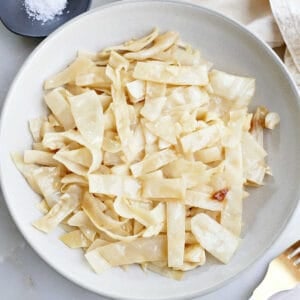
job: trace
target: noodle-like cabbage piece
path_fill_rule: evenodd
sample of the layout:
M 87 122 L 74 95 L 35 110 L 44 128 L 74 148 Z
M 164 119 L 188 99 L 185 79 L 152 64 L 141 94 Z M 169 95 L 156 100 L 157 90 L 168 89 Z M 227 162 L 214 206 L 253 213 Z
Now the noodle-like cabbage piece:
M 243 179 L 242 154 L 241 145 L 239 145 L 234 148 L 229 148 L 225 150 L 225 174 L 229 190 L 226 196 L 226 201 L 223 209 L 221 215 L 221 224 L 236 235 L 239 236 L 242 228 L 242 217 L 243 191 Z
M 82 74 L 78 74 L 75 78 L 75 83 L 77 87 L 85 87 L 102 88 L 106 87 L 106 88 L 110 86 L 110 81 L 109 79 L 106 75 L 106 68 L 101 66 L 94 66 L 89 69 L 87 73 Z M 74 94 L 79 94 L 83 93 L 89 90 L 87 90 L 82 89 L 80 93 L 74 93 L 74 90 L 73 91 Z
M 65 218 L 72 213 L 75 209 L 79 207 L 81 196 L 82 198 L 82 189 L 75 185 L 72 185 L 60 198 L 54 206 L 50 210 L 46 215 L 36 221 L 33 222 L 33 226 L 42 231 L 46 233 L 53 231 L 56 226 Z
M 141 186 L 138 180 L 130 176 L 125 176 L 109 174 L 94 174 L 88 176 L 89 182 L 89 189 L 90 193 L 94 193 L 110 195 L 129 197 L 129 198 L 138 199 L 140 194 L 140 190 Z
M 93 157 L 93 161 L 88 172 L 92 172 L 98 169 L 101 163 L 101 154 L 100 150 L 102 146 L 103 140 L 104 131 L 103 112 L 102 106 L 97 95 L 94 91 L 90 91 L 80 95 L 72 97 L 68 97 L 71 104 L 71 108 L 77 128 L 92 149 Z
M 150 210 L 143 208 L 140 201 L 129 201 L 125 198 L 121 197 L 117 197 L 114 203 L 114 208 L 117 214 L 124 218 L 133 218 L 142 224 L 147 227 L 153 226 L 161 224 L 165 221 L 165 207 L 164 203 L 160 203 L 154 208 Z
M 175 43 L 179 36 L 177 32 L 174 32 L 170 31 L 158 36 L 154 41 L 153 46 L 137 52 L 128 53 L 124 55 L 127 59 L 140 60 L 145 60 L 151 57 L 152 56 L 157 54 L 169 48 Z
M 42 117 L 38 118 L 37 118 L 29 120 L 29 128 L 34 141 L 36 142 L 40 142 L 42 138 L 41 135 L 41 129 L 43 124 L 46 120 L 46 118 Z
M 167 149 L 157 152 L 156 152 L 147 156 L 141 161 L 137 163 L 130 166 L 130 169 L 134 176 L 136 177 L 149 173 L 158 169 L 176 159 L 176 155 L 175 154 L 172 150 Z
M 62 187 L 60 179 L 61 179 L 61 172 L 59 168 L 49 167 L 40 167 L 33 172 L 33 176 L 37 185 L 38 185 L 39 189 L 41 192 L 47 204 L 50 208 L 54 206 L 59 200 L 61 195 L 61 187 Z
M 184 136 L 180 139 L 182 147 L 184 152 L 194 152 L 201 149 L 212 146 L 213 145 L 221 138 L 221 132 L 220 127 L 217 123 L 217 125 L 212 125 L 202 129 L 200 129 L 196 131 Z
M 99 274 L 111 268 L 111 266 L 102 256 L 97 249 L 99 248 L 97 248 L 95 249 L 90 251 L 85 254 L 85 257 L 92 268 L 97 274 Z
M 75 128 L 75 124 L 74 120 L 73 115 L 71 112 L 71 109 L 67 99 L 63 92 L 66 91 L 62 88 L 57 88 L 45 95 L 45 101 L 47 105 L 61 125 L 63 126 L 65 130 L 67 130 Z
M 70 171 L 76 174 L 81 176 L 85 176 L 88 172 L 88 168 L 87 168 L 81 164 L 75 161 L 73 161 L 73 158 L 72 151 L 67 151 L 61 150 L 57 152 L 53 157 L 56 161 L 61 163 L 62 164 Z
M 145 265 L 145 269 L 147 269 L 151 271 L 159 274 L 165 277 L 166 277 L 177 280 L 181 280 L 183 277 L 184 273 L 181 271 L 172 269 L 172 268 L 167 267 L 165 263 L 161 264 L 160 262 L 154 262 L 150 263 L 146 263 Z
M 60 240 L 69 247 L 74 249 L 75 248 L 79 248 L 88 247 L 90 244 L 89 240 L 87 239 L 83 233 L 79 230 L 75 230 L 71 232 L 65 234 L 60 237 Z
M 191 188 L 203 184 L 201 185 L 207 184 L 210 178 L 210 172 L 207 172 L 207 166 L 200 162 L 189 161 L 182 158 L 180 158 L 163 167 L 163 172 L 166 177 L 171 178 L 184 178 L 187 188 Z
M 150 34 L 139 39 L 135 39 L 128 41 L 123 44 L 119 46 L 115 46 L 107 48 L 103 51 L 105 51 L 107 52 L 112 50 L 119 51 L 125 51 L 136 52 L 141 50 L 147 46 L 151 43 L 152 43 L 154 39 L 158 36 L 159 32 L 157 28 L 154 28 L 154 29 Z
M 70 184 L 74 184 L 81 185 L 86 187 L 88 186 L 88 182 L 86 178 L 82 176 L 80 176 L 76 174 L 70 173 L 72 174 L 68 174 L 61 178 L 62 188 L 68 186 Z
M 174 120 L 169 116 L 162 116 L 155 122 L 145 122 L 145 127 L 154 135 L 158 137 L 172 145 L 176 144 L 177 142 L 176 135 L 177 137 L 176 127 L 174 127 Z
M 168 201 L 167 204 L 167 229 L 168 251 L 168 267 L 177 267 L 182 265 L 184 261 L 185 237 L 185 204 L 180 201 Z
M 147 178 L 143 180 L 142 196 L 145 198 L 155 198 L 159 199 L 161 198 L 166 199 L 170 198 L 171 199 L 184 199 L 186 190 L 186 187 L 185 180 L 180 178 Z
M 133 74 L 133 78 L 137 79 L 169 84 L 176 85 L 198 85 L 203 86 L 208 84 L 208 70 L 206 65 L 188 66 L 174 66 L 164 63 L 152 61 L 148 62 L 138 62 L 135 67 Z
M 144 262 L 161 261 L 166 260 L 167 256 L 167 241 L 166 236 L 159 236 L 148 238 L 138 238 L 130 242 L 122 242 L 112 243 L 108 245 L 94 249 L 88 253 L 97 252 L 112 266 L 118 266 Z
M 196 151 L 194 154 L 195 159 L 200 161 L 204 163 L 209 163 L 217 161 L 221 161 L 223 157 L 222 154 L 220 147 L 216 146 L 212 146 L 214 147 L 210 147 Z
M 146 82 L 142 80 L 135 80 L 126 84 L 126 86 L 129 96 L 129 98 L 132 103 L 136 103 L 145 99 L 146 86 Z
M 143 107 L 140 112 L 146 119 L 152 122 L 158 119 L 161 113 L 166 101 L 166 97 L 156 97 L 158 98 L 146 99 Z
M 58 162 L 54 159 L 53 158 L 53 153 L 44 151 L 34 150 L 28 150 L 24 151 L 24 163 L 29 164 L 34 164 L 48 166 L 57 166 L 58 164 Z
M 71 226 L 75 226 L 78 227 L 88 240 L 92 241 L 94 240 L 97 233 L 97 229 L 96 228 L 91 221 L 84 211 L 79 210 L 78 212 L 68 219 L 67 224 Z
M 262 147 L 249 132 L 244 132 L 242 138 L 243 164 L 244 177 L 248 184 L 262 185 L 266 170 L 265 158 L 267 154 L 265 150 Z
M 112 87 L 111 85 L 113 103 L 113 107 L 112 107 L 116 123 L 117 131 L 119 135 L 122 146 L 123 151 L 125 156 L 128 161 L 132 161 L 132 154 L 129 148 L 129 143 L 133 134 L 131 128 L 129 113 L 129 106 L 127 105 L 125 93 L 122 87 L 120 76 L 120 71 L 112 70 L 113 76 L 112 80 L 113 82 Z
M 111 230 L 118 234 L 122 234 L 124 235 L 127 233 L 123 230 L 122 226 L 126 221 L 121 222 L 114 219 L 104 213 L 101 209 L 103 206 L 101 200 L 96 198 L 92 195 L 87 192 L 84 195 L 82 203 L 82 208 L 94 226 L 100 230 L 102 230 L 103 227 L 107 229 L 107 230 Z
M 213 200 L 209 194 L 202 192 L 190 190 L 186 190 L 185 204 L 194 207 L 211 210 L 214 211 L 222 211 L 224 207 L 224 203 L 220 201 Z
M 187 262 L 197 263 L 200 265 L 201 265 L 205 264 L 206 260 L 205 250 L 198 244 L 194 244 L 186 246 L 184 256 L 184 261 Z
M 196 65 L 200 63 L 201 62 L 200 53 L 198 50 L 182 48 L 179 48 L 178 45 L 174 45 L 165 51 L 152 55 L 151 58 L 157 60 L 180 65 Z
M 255 91 L 255 78 L 250 78 L 237 76 L 230 74 L 217 70 L 212 70 L 209 75 L 210 83 L 214 93 L 219 96 L 223 97 L 233 102 L 236 107 L 246 107 L 249 103 L 253 96 Z
M 40 189 L 38 185 L 34 176 L 34 171 L 38 170 L 40 168 L 39 167 L 33 164 L 25 164 L 22 155 L 18 153 L 12 153 L 11 156 L 17 168 L 27 181 L 33 190 L 37 193 L 41 195 L 42 194 Z
M 98 166 L 99 169 L 102 159 L 102 153 L 99 148 L 91 144 L 82 136 L 80 132 L 73 130 L 63 132 L 59 133 L 50 133 L 46 134 L 43 140 L 44 145 L 52 150 L 62 149 L 56 153 L 53 158 L 57 160 L 63 164 L 68 168 L 72 168 L 76 174 L 85 176 L 88 170 L 90 172 L 92 171 L 90 169 Z M 86 147 L 90 151 L 92 158 L 93 163 L 89 169 L 82 165 L 72 161 L 68 159 L 69 153 L 67 153 L 65 146 L 72 142 L 74 142 L 81 145 Z
M 51 89 L 62 86 L 65 84 L 75 81 L 76 77 L 80 74 L 88 73 L 89 70 L 94 64 L 91 60 L 86 57 L 79 57 L 65 69 L 59 73 L 55 75 L 49 79 L 45 81 L 44 88 L 47 89 Z
M 202 246 L 205 249 L 211 254 L 219 260 L 224 263 L 228 263 L 230 259 L 236 250 L 239 244 L 239 238 L 234 235 L 229 231 L 223 227 L 207 215 L 203 213 L 200 213 L 192 218 L 191 223 L 191 228 L 193 233 L 197 240 Z

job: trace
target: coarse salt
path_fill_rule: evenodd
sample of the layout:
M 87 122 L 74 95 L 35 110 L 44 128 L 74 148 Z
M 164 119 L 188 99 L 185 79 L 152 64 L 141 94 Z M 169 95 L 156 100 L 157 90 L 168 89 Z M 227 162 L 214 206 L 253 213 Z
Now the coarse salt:
M 24 3 L 25 8 L 27 13 L 32 19 L 40 21 L 44 23 L 48 21 L 53 19 L 56 15 L 61 15 L 67 4 L 67 0 L 25 0 Z

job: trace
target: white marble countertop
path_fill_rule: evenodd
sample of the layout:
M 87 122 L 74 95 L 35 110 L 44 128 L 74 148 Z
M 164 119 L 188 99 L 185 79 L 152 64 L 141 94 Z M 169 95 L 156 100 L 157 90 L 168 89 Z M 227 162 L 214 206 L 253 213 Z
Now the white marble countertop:
M 63 300 L 68 299 L 77 300 L 81 299 L 90 300 L 103 299 L 105 298 L 94 294 L 77 286 L 64 278 L 46 264 L 30 247 L 26 242 L 17 229 L 9 214 L 1 192 L 0 190 L 0 235 L 1 239 L 0 246 L 0 299 L 5 300 L 15 300 L 19 299 L 28 300 Z M 224 287 L 210 294 L 199 298 L 202 300 L 214 300 L 218 299 L 227 300 L 239 300 L 248 299 L 252 291 L 263 277 L 270 260 L 277 255 L 290 244 L 299 239 L 300 231 L 300 204 L 298 207 L 285 230 L 280 237 L 268 251 L 251 267 L 245 271 Z M 10 32 L 0 23 L 0 109 L 1 109 L 8 89 L 16 73 L 24 61 L 40 40 L 20 37 Z M 273 299 L 290 300 L 300 299 L 300 287 L 292 291 L 279 294 Z M 111 1 L 103 0 L 93 0 L 93 7 L 106 3 Z

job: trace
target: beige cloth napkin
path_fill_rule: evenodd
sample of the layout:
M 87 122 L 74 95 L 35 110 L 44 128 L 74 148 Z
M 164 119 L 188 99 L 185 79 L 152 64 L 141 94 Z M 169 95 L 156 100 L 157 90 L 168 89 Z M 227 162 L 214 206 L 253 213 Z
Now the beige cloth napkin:
M 241 23 L 267 43 L 273 48 L 281 46 L 285 44 L 286 48 L 285 54 L 283 60 L 300 89 L 300 0 L 184 0 L 188 2 L 204 6 L 224 14 Z
M 282 35 L 284 41 L 286 45 L 286 50 L 284 58 L 284 62 L 291 73 L 297 84 L 300 89 L 300 0 L 270 0 L 271 8 L 275 19 L 278 25 Z

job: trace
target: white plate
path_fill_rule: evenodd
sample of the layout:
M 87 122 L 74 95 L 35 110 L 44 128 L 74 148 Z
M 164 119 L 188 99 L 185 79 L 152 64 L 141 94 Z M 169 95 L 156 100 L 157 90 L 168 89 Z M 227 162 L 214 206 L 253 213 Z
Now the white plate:
M 0 143 L 2 188 L 10 211 L 21 232 L 30 244 L 43 259 L 61 274 L 80 285 L 97 293 L 120 299 L 176 299 L 202 295 L 219 287 L 255 261 L 276 239 L 288 221 L 295 208 L 299 195 L 300 166 L 299 162 L 300 144 L 300 130 L 299 105 L 296 89 L 281 62 L 269 48 L 241 26 L 218 14 L 192 5 L 158 1 L 138 1 L 113 4 L 90 12 L 68 23 L 49 37 L 32 53 L 18 74 L 7 97 L 2 116 Z M 279 127 L 274 132 L 266 134 L 267 149 L 270 154 L 268 160 L 273 170 L 274 178 L 269 178 L 265 187 L 251 190 L 251 196 L 245 200 L 244 211 L 243 241 L 232 261 L 227 265 L 216 263 L 210 264 L 188 273 L 182 281 L 178 282 L 151 273 L 145 274 L 138 268 L 132 267 L 126 272 L 119 269 L 113 269 L 100 276 L 95 274 L 86 263 L 81 252 L 68 249 L 58 240 L 59 230 L 49 235 L 45 235 L 31 227 L 31 222 L 41 216 L 35 207 L 38 197 L 31 190 L 14 166 L 10 158 L 10 152 L 28 149 L 31 144 L 31 138 L 27 128 L 27 120 L 45 113 L 45 107 L 41 98 L 43 81 L 49 76 L 62 68 L 73 59 L 78 49 L 96 50 L 148 33 L 155 25 L 164 30 L 170 29 L 178 31 L 183 39 L 202 50 L 203 56 L 214 62 L 216 67 L 233 73 L 252 76 L 257 79 L 257 90 L 253 105 L 262 104 L 280 113 L 282 121 Z

